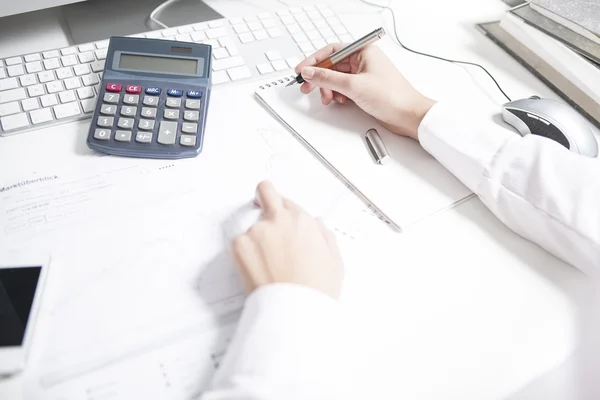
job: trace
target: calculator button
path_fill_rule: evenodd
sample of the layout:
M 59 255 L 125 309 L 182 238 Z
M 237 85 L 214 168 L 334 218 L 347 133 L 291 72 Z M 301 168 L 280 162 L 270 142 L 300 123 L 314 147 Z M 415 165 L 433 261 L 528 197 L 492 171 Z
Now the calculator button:
M 199 111 L 185 111 L 184 114 L 184 120 L 189 121 L 198 121 L 199 119 Z
M 134 125 L 134 120 L 130 118 L 119 118 L 117 126 L 120 128 L 132 128 Z
M 122 84 L 118 84 L 108 83 L 106 86 L 106 90 L 110 92 L 121 92 L 122 88 Z
M 160 125 L 158 137 L 158 143 L 167 145 L 175 143 L 176 137 L 177 128 L 178 122 L 173 122 L 161 121 Z
M 171 120 L 175 120 L 179 119 L 179 110 L 170 110 L 166 109 L 164 112 L 164 118 L 167 119 Z
M 185 133 L 189 133 L 193 134 L 197 133 L 198 125 L 197 123 L 183 123 L 182 126 L 182 132 Z
M 142 87 L 140 86 L 131 85 L 127 85 L 126 88 L 126 92 L 129 93 L 136 94 L 141 93 L 142 89 Z
M 143 102 L 144 105 L 149 106 L 157 106 L 159 99 L 158 97 L 154 96 L 145 96 Z
M 152 133 L 150 132 L 137 132 L 136 137 L 136 142 L 141 143 L 150 143 L 152 139 Z
M 141 117 L 148 118 L 155 118 L 157 113 L 157 109 L 155 108 L 143 107 L 141 113 Z
M 131 141 L 132 133 L 131 131 L 117 130 L 115 134 L 115 140 L 121 142 L 129 142 Z
M 112 127 L 112 126 L 114 122 L 114 118 L 112 117 L 99 117 L 98 120 L 97 125 L 101 127 Z
M 160 95 L 161 93 L 161 88 L 157 87 L 148 87 L 147 89 L 146 87 L 145 93 L 151 95 Z
M 121 115 L 124 116 L 135 116 L 137 112 L 137 107 L 127 106 L 123 106 L 121 109 Z
M 155 122 L 154 120 L 143 120 L 143 119 L 139 121 L 138 128 L 142 130 L 151 130 L 154 128 Z
M 115 105 L 104 104 L 101 106 L 100 113 L 100 114 L 105 115 L 114 115 L 116 112 L 117 106 Z
M 186 146 L 191 147 L 195 146 L 196 142 L 196 136 L 192 135 L 182 135 L 180 139 L 180 143 L 182 146 Z
M 198 98 L 198 99 L 202 97 L 202 93 L 201 91 L 193 90 L 188 90 L 187 93 L 187 97 L 192 98 Z
M 101 140 L 109 140 L 110 138 L 111 130 L 109 129 L 96 129 L 94 133 L 94 139 Z
M 106 103 L 117 104 L 119 101 L 120 96 L 119 94 L 105 93 L 103 100 Z
M 186 109 L 190 109 L 199 110 L 200 108 L 201 102 L 202 101 L 198 100 L 187 99 L 185 103 L 185 107 Z
M 166 101 L 166 106 L 168 107 L 175 108 L 179 108 L 181 105 L 181 99 L 179 98 L 167 98 Z
M 170 96 L 175 97 L 180 97 L 183 95 L 183 91 L 180 89 L 168 89 L 167 93 L 169 97 Z
M 135 105 L 137 105 L 139 101 L 139 95 L 125 95 L 123 101 L 124 104 Z

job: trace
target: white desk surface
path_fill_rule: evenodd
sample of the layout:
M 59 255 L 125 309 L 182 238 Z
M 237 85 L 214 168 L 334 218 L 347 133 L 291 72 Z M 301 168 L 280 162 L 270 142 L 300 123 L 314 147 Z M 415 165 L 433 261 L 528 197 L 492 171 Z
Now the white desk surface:
M 378 371 L 380 383 L 376 389 L 391 399 L 406 391 L 396 389 L 409 384 L 416 395 L 411 398 L 511 399 L 583 399 L 598 398 L 597 384 L 593 378 L 595 346 L 586 342 L 590 327 L 592 285 L 582 274 L 511 232 L 475 198 L 453 209 L 426 220 L 397 239 L 392 268 L 376 264 L 364 272 L 365 293 L 370 287 L 376 310 L 358 302 L 351 305 L 367 324 L 386 314 L 398 319 L 398 323 L 385 331 L 370 330 L 371 337 L 365 336 L 366 343 L 412 341 L 415 347 L 406 355 L 394 353 L 394 349 L 373 346 L 371 368 L 389 366 Z M 499 19 L 506 7 L 500 0 L 472 0 L 462 1 L 432 0 L 425 2 L 400 0 L 391 2 L 397 13 L 399 33 L 407 45 L 442 56 L 484 63 L 513 98 L 526 97 L 532 94 L 558 97 L 473 27 L 475 23 Z M 56 165 L 84 145 L 83 141 L 47 152 L 55 139 L 74 134 L 80 124 L 69 124 L 41 135 L 29 134 L 0 140 L 0 170 L 29 171 L 40 165 Z M 61 47 L 69 44 L 55 11 L 15 17 L 0 26 L 0 57 Z M 269 9 L 280 9 L 283 5 L 275 1 L 249 0 L 209 0 L 208 4 L 227 17 L 256 13 Z M 481 71 L 470 69 L 472 78 L 493 102 L 501 103 L 502 97 Z M 17 377 L 0 382 L 0 399 L 21 399 L 21 379 Z M 343 15 L 377 11 L 353 1 L 327 1 Z M 435 330 L 419 337 L 410 337 L 408 324 L 417 324 L 436 317 Z M 440 64 L 431 60 L 422 76 L 410 76 L 418 87 L 419 80 L 430 79 Z M 390 358 L 406 356 L 414 359 L 409 367 L 394 368 Z M 386 302 L 385 293 L 404 292 L 405 304 Z M 24 142 L 35 138 L 40 141 L 25 152 Z M 453 388 L 445 393 L 436 392 L 436 387 Z M 387 14 L 382 21 L 389 29 L 390 18 Z M 300 1 L 288 0 L 289 5 L 304 4 Z M 457 74 L 466 73 L 462 67 L 456 66 Z M 377 274 L 385 279 L 372 279 Z M 444 369 L 448 371 L 444 382 Z

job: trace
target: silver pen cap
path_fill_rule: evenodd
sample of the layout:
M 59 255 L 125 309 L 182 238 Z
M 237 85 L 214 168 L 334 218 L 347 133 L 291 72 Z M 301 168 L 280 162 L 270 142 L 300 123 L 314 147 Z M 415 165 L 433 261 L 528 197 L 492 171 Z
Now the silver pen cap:
M 389 153 L 384 143 L 376 129 L 369 129 L 365 135 L 365 139 L 369 148 L 373 155 L 377 163 L 381 164 L 385 164 L 390 158 Z

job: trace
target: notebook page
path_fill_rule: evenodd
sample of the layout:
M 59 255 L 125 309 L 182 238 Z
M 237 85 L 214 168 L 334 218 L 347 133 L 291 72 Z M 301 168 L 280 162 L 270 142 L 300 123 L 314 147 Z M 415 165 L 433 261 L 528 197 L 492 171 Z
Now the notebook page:
M 353 103 L 322 105 L 318 90 L 309 95 L 303 95 L 297 87 L 285 88 L 283 84 L 276 81 L 271 84 L 260 86 L 255 93 L 266 107 L 287 126 L 310 149 L 333 169 L 392 223 L 402 229 L 417 221 L 454 205 L 469 196 L 471 192 L 430 155 L 414 140 L 394 135 Z M 392 158 L 384 165 L 377 164 L 368 149 L 363 135 L 371 128 L 377 129 Z

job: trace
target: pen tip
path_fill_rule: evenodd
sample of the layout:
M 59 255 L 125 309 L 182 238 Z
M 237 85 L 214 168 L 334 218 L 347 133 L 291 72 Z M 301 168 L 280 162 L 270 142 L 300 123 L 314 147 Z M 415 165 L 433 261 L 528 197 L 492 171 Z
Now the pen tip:
M 294 80 L 292 81 L 285 86 L 288 87 L 295 84 L 297 82 Z

